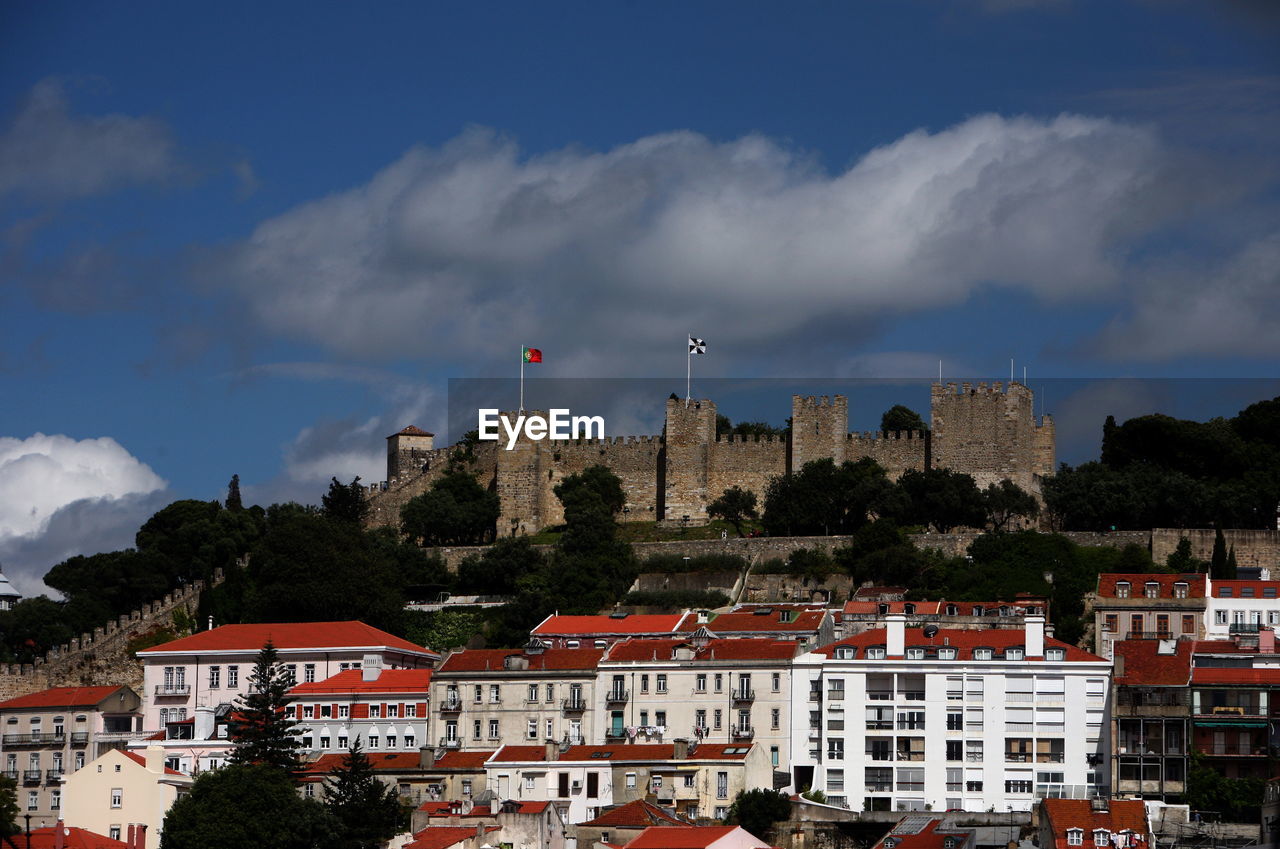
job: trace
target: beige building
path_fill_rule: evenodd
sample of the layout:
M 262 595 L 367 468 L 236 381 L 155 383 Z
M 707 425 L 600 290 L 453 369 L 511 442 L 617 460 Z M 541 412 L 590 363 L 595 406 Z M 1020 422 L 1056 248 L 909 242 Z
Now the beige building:
M 0 742 L 0 757 L 6 776 L 17 782 L 17 803 L 20 814 L 30 814 L 33 825 L 53 825 L 61 814 L 65 799 L 62 777 L 80 769 L 110 747 L 122 744 L 122 739 L 141 725 L 140 698 L 127 686 L 104 686 L 100 687 L 58 687 L 0 702 L 0 725 L 4 728 Z
M 494 749 L 502 744 L 540 743 L 548 739 L 577 743 L 592 740 L 598 662 L 604 654 L 604 648 L 550 648 L 535 638 L 523 649 L 464 650 L 450 654 L 431 677 L 431 737 L 442 749 Z
M 191 777 L 164 766 L 165 751 L 160 745 L 151 745 L 141 754 L 119 750 L 109 751 L 65 779 L 64 822 L 118 839 L 125 839 L 131 825 L 146 826 L 144 845 L 158 846 L 165 815 L 176 799 L 191 787 Z
M 603 721 L 603 742 L 658 743 L 683 738 L 706 743 L 743 744 L 757 743 L 774 769 L 787 770 L 790 759 L 791 662 L 805 644 L 793 639 L 742 638 L 720 639 L 703 627 L 690 636 L 676 639 L 630 639 L 613 645 L 600 663 L 596 711 Z
M 1113 644 L 1128 639 L 1199 639 L 1204 637 L 1205 615 L 1208 604 L 1207 576 L 1201 573 L 1179 574 L 1132 574 L 1107 573 L 1099 575 L 1097 588 L 1092 604 L 1097 653 L 1107 659 L 1113 659 Z

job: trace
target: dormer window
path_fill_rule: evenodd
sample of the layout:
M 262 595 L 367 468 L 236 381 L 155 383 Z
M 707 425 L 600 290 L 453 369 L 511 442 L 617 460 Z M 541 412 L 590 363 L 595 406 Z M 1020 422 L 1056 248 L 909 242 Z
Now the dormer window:
M 846 646 L 839 646 L 835 648 L 833 655 L 835 659 L 849 660 L 854 659 L 856 650 L 852 647 Z
M 1146 582 L 1144 585 L 1144 594 L 1146 598 L 1159 598 L 1159 584 L 1156 582 Z
M 938 658 L 941 660 L 954 660 L 957 656 L 957 650 L 953 647 L 940 647 L 938 650 Z
M 993 655 L 993 649 L 986 647 L 975 648 L 973 652 L 973 659 L 979 661 L 988 661 L 992 659 Z
M 1067 829 L 1067 844 L 1070 846 L 1081 846 L 1083 842 L 1083 830 L 1079 828 Z
M 951 836 L 944 837 L 943 843 L 944 849 L 956 849 L 957 842 L 955 837 Z
M 1130 584 L 1126 581 L 1116 582 L 1115 592 L 1117 598 L 1130 598 Z
M 1110 833 L 1105 829 L 1097 829 L 1093 831 L 1094 842 L 1096 847 L 1108 847 L 1110 844 Z
M 886 649 L 882 646 L 874 646 L 866 649 L 865 659 L 884 659 L 886 655 Z
M 1065 660 L 1065 650 L 1061 648 L 1049 648 L 1045 650 L 1045 659 L 1049 661 L 1061 661 Z
M 952 616 L 958 615 L 958 607 L 953 604 L 947 604 L 944 610 L 945 615 Z
M 877 608 L 878 614 L 881 615 L 887 615 L 889 612 L 889 605 L 885 603 L 880 603 Z
M 1187 582 L 1176 582 L 1173 586 L 1173 594 L 1175 598 L 1187 598 L 1188 596 L 1189 586 Z
M 1241 587 L 1241 598 L 1254 598 L 1254 588 L 1250 587 Z
M 983 616 L 985 612 L 984 606 L 980 605 L 974 605 L 972 612 L 972 616 Z
M 1007 647 L 1004 652 L 1004 659 L 1010 661 L 1019 661 L 1024 659 L 1024 649 L 1021 647 Z
M 1230 587 L 1219 587 L 1218 592 L 1218 597 L 1223 598 L 1229 598 L 1233 597 L 1233 589 Z
M 921 660 L 925 658 L 925 648 L 921 647 L 908 647 L 906 653 L 906 659 L 914 659 Z
M 904 606 L 904 613 L 909 615 L 916 613 L 916 605 L 913 603 L 905 603 Z

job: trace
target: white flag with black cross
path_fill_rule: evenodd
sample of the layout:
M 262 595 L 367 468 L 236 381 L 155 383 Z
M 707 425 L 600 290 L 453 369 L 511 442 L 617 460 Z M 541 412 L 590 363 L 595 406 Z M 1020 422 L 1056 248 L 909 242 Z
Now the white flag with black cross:
M 706 354 L 706 344 L 704 339 L 699 338 L 689 335 L 688 340 L 687 374 L 686 397 L 686 407 L 691 399 L 691 366 L 692 356 Z

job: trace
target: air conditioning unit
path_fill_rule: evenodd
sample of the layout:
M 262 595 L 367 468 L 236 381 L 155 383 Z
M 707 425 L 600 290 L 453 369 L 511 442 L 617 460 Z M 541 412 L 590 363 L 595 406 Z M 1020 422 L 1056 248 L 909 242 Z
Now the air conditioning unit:
M 582 782 L 579 780 L 574 780 L 571 784 L 571 790 L 582 790 Z

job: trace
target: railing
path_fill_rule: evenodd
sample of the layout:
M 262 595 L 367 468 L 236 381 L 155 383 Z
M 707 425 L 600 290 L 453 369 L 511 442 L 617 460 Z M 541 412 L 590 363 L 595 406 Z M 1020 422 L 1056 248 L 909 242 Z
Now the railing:
M 808 701 L 815 702 L 821 702 L 823 698 L 823 693 L 819 690 L 810 690 L 808 697 Z
M 966 754 L 965 761 L 979 763 L 983 762 L 983 754 L 975 752 L 967 752 Z
M 43 771 L 39 769 L 29 769 L 23 771 L 23 781 L 28 784 L 40 782 L 43 775 Z
M 623 704 L 627 702 L 629 695 L 629 691 L 622 689 L 612 689 L 606 692 L 605 698 L 606 704 Z
M 459 748 L 461 744 L 460 738 L 450 738 L 446 737 L 441 739 L 439 745 L 442 748 Z
M 16 768 L 11 770 L 3 770 L 3 776 L 8 779 L 12 781 L 17 781 L 19 776 L 19 772 Z
M 1248 744 L 1214 744 L 1203 746 L 1197 746 L 1198 750 L 1205 754 L 1231 756 L 1264 756 L 1268 754 L 1268 748 L 1264 746 L 1259 746 Z
M 732 729 L 732 737 L 735 739 L 741 739 L 748 740 L 753 738 L 754 734 L 753 728 L 749 726 L 739 726 Z
M 606 741 L 624 741 L 627 737 L 626 729 L 611 729 L 613 728 L 605 730 L 605 737 Z
M 440 713 L 459 713 L 462 709 L 462 700 L 445 700 L 440 703 L 439 708 Z
M 923 761 L 925 758 L 925 754 L 923 751 L 901 750 L 896 751 L 896 760 L 901 761 Z
M 1064 753 L 1057 752 L 1055 753 L 1038 753 L 1036 756 L 1036 763 L 1064 763 Z
M 732 702 L 736 704 L 753 702 L 755 698 L 754 689 L 742 689 L 740 688 L 733 691 Z
M 46 771 L 46 781 L 49 783 L 55 783 L 60 782 L 64 773 L 62 769 L 50 769 Z
M 1256 634 L 1260 633 L 1261 627 L 1260 623 L 1233 623 L 1229 625 L 1229 634 Z
M 72 745 L 82 745 L 87 743 L 89 738 L 88 732 L 72 732 L 71 737 L 71 741 Z
M 1028 753 L 1006 752 L 1005 755 L 1005 762 L 1025 763 L 1030 762 L 1032 756 Z
M 584 699 L 566 698 L 562 700 L 562 710 L 566 713 L 579 713 L 585 711 L 586 707 L 586 703 Z
M 158 684 L 155 688 L 155 696 L 185 696 L 190 694 L 190 685 L 180 684 Z
M 887 781 L 867 782 L 865 785 L 866 792 L 892 792 L 892 780 Z
M 4 746 L 25 745 L 60 744 L 64 743 L 66 738 L 65 733 L 47 733 L 34 732 L 30 733 L 6 734 L 2 737 Z

